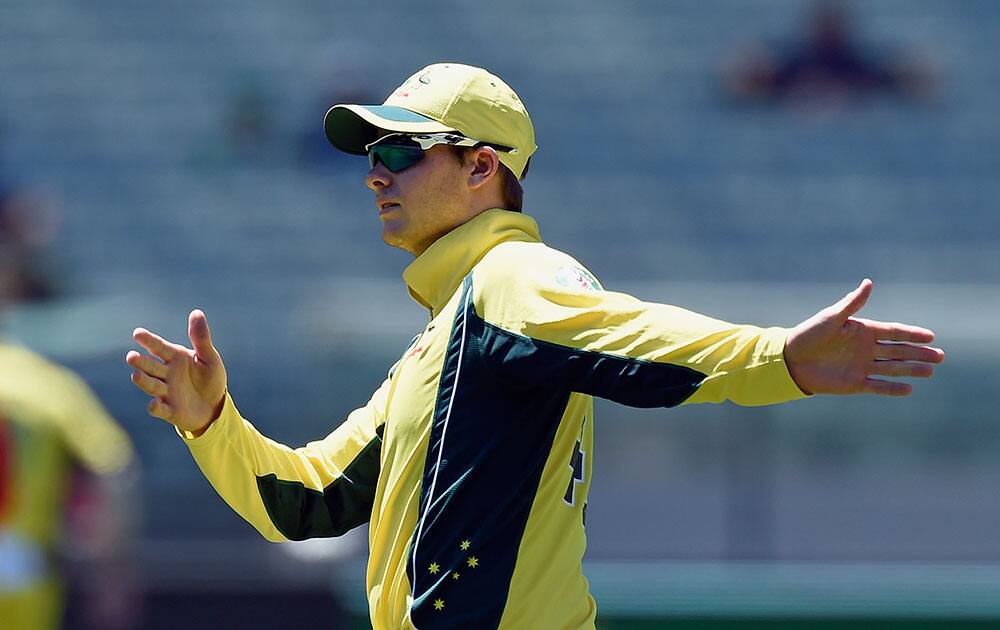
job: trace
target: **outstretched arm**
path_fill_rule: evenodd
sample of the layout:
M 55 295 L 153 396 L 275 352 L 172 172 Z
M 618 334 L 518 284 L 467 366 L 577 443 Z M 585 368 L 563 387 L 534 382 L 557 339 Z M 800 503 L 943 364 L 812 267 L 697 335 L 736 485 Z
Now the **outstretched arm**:
M 204 314 L 196 309 L 189 317 L 189 336 L 193 349 L 175 344 L 139 327 L 133 336 L 151 355 L 130 351 L 125 359 L 134 369 L 132 381 L 152 398 L 148 412 L 176 426 L 203 473 L 224 500 L 266 538 L 275 541 L 339 535 L 369 520 L 378 478 L 388 378 L 366 406 L 356 410 L 326 438 L 294 449 L 266 438 L 241 416 L 226 391 L 226 373 L 220 355 L 214 348 Z
M 909 395 L 912 385 L 873 377 L 931 377 L 934 365 L 943 361 L 945 352 L 937 348 L 921 345 L 933 341 L 934 333 L 928 329 L 905 324 L 883 322 L 853 317 L 863 308 L 872 292 L 872 282 L 866 278 L 856 289 L 834 304 L 794 327 L 791 331 L 785 345 L 784 356 L 789 373 L 800 389 L 807 393 L 844 394 L 869 393 L 893 396 Z
M 903 395 L 912 390 L 909 384 L 880 380 L 874 376 L 930 376 L 933 364 L 943 360 L 941 350 L 917 345 L 934 339 L 931 331 L 913 326 L 870 321 L 852 317 L 861 309 L 871 292 L 871 282 L 866 280 L 856 291 L 794 328 L 760 327 L 726 322 L 666 304 L 644 302 L 625 294 L 603 290 L 586 269 L 569 257 L 539 245 L 514 243 L 495 248 L 477 267 L 473 285 L 495 287 L 474 294 L 476 311 L 484 320 L 486 361 L 498 374 L 526 387 L 540 382 L 638 407 L 731 401 L 741 405 L 769 405 L 797 399 L 813 393 L 872 393 Z

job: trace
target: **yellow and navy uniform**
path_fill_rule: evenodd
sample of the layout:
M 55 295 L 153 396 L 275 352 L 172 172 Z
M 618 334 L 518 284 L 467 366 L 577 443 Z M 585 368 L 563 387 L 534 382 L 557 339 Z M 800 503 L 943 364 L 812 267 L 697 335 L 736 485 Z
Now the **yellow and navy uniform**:
M 23 628 L 34 630 L 57 627 L 61 605 L 60 588 L 49 561 L 57 542 L 63 520 L 64 503 L 73 466 L 78 465 L 95 474 L 112 474 L 125 469 L 134 456 L 129 437 L 111 417 L 83 381 L 73 373 L 20 346 L 0 343 L 0 627 L 12 630 Z
M 403 272 L 411 296 L 430 311 L 431 321 L 409 346 L 365 407 L 356 410 L 326 438 L 293 450 L 261 436 L 238 412 L 228 395 L 221 415 L 200 437 L 185 436 L 196 461 L 221 496 L 270 541 L 333 536 L 370 521 L 367 585 L 372 625 L 376 628 L 593 628 L 596 608 L 581 567 L 585 546 L 584 518 L 593 450 L 593 395 L 637 407 L 668 407 L 686 403 L 730 400 L 748 406 L 802 398 L 782 359 L 787 330 L 731 324 L 677 308 L 603 290 L 596 279 L 572 257 L 545 246 L 531 217 L 498 209 L 489 210 L 437 240 Z

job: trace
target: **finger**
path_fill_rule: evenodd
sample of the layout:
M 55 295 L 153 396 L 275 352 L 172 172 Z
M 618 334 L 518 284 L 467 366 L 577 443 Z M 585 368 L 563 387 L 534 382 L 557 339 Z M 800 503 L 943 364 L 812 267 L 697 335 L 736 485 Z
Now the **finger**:
M 172 407 L 159 398 L 154 398 L 149 404 L 147 408 L 150 415 L 160 418 L 169 422 L 173 417 L 174 411 Z
M 869 374 L 903 377 L 914 377 L 927 378 L 933 375 L 933 366 L 926 363 L 922 363 L 891 360 L 880 360 L 872 363 L 869 369 Z
M 922 346 L 916 346 L 904 343 L 888 343 L 880 342 L 877 344 L 876 359 L 892 359 L 906 361 L 918 361 L 928 363 L 941 363 L 944 359 L 944 352 L 937 348 Z
M 932 342 L 935 337 L 934 332 L 922 327 L 892 322 L 885 322 L 859 318 L 855 318 L 868 329 L 873 332 L 878 340 L 924 343 Z
M 155 356 L 165 361 L 169 362 L 177 353 L 179 347 L 167 341 L 161 337 L 143 328 L 136 328 L 133 332 L 133 338 L 148 351 Z
M 198 359 L 208 364 L 213 364 L 218 362 L 219 356 L 212 343 L 211 335 L 206 316 L 200 309 L 194 309 L 189 316 L 189 321 L 188 334 Z
M 150 396 L 162 397 L 167 395 L 167 385 L 163 381 L 148 375 L 141 371 L 134 371 L 131 376 L 131 380 L 137 387 Z
M 871 280 L 866 278 L 859 286 L 831 307 L 845 322 L 850 316 L 858 312 L 867 302 L 871 294 L 873 285 Z
M 134 350 L 128 352 L 126 356 L 126 363 L 132 367 L 136 368 L 153 377 L 164 380 L 168 372 L 168 367 L 161 362 L 151 357 L 142 355 Z
M 889 396 L 904 396 L 909 395 L 912 391 L 912 386 L 907 383 L 888 381 L 879 379 L 867 378 L 865 384 L 864 392 L 880 395 Z

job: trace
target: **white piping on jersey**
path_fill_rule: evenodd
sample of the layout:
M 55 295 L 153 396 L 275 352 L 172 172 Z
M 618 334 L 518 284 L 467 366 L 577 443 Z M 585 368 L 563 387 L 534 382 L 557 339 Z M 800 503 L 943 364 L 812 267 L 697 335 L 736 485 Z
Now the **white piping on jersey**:
M 441 436 L 434 474 L 428 494 L 424 512 L 420 519 L 413 546 L 412 561 L 413 574 L 415 583 L 418 575 L 417 566 L 417 551 L 426 517 L 433 502 L 435 488 L 442 460 L 444 444 L 454 400 L 457 392 L 462 363 L 467 328 L 466 324 L 468 308 L 473 292 L 470 290 L 463 305 L 461 318 L 462 336 L 455 379 L 452 389 L 452 393 L 449 401 Z M 412 605 L 406 610 L 411 624 L 416 628 L 411 615 Z M 410 588 L 415 591 L 415 584 Z

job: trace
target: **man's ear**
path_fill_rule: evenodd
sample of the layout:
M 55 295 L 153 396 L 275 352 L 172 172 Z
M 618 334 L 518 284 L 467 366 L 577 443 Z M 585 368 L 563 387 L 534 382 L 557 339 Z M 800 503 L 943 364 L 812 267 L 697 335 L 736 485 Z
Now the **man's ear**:
M 471 168 L 469 179 L 469 184 L 470 188 L 477 189 L 483 186 L 497 175 L 500 165 L 499 158 L 494 148 L 487 146 L 481 146 L 469 152 L 468 157 Z

